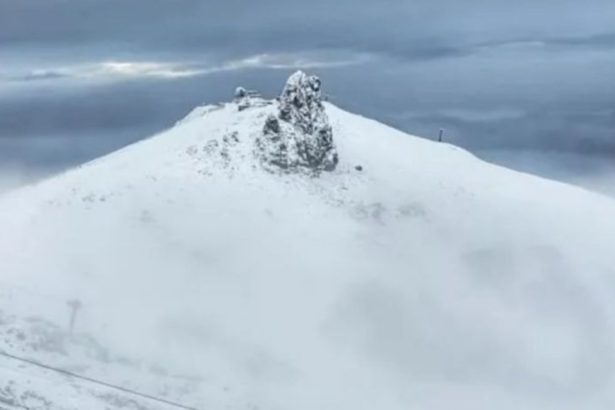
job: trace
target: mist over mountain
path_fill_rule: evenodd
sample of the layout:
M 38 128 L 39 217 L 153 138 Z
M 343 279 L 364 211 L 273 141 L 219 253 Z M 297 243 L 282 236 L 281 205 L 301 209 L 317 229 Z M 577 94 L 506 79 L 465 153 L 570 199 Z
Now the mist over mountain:
M 326 90 L 319 78 L 299 72 L 291 77 L 276 100 L 263 99 L 246 84 L 236 90 L 234 101 L 197 107 L 170 129 L 79 167 L 0 196 L 0 351 L 197 409 L 548 409 L 611 409 L 615 403 L 614 355 L 615 323 L 613 234 L 615 230 L 615 202 L 607 197 L 484 162 L 461 148 L 416 137 L 341 109 L 325 100 Z M 169 405 L 0 356 L 0 407 L 56 410 L 167 409 Z

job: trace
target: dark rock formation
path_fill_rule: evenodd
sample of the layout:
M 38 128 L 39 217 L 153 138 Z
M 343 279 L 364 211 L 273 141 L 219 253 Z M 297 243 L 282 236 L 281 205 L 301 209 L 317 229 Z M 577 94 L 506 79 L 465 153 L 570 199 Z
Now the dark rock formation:
M 321 95 L 321 80 L 315 76 L 309 76 L 300 71 L 292 75 L 288 80 L 279 100 L 279 108 L 277 116 L 268 116 L 263 129 L 263 135 L 257 142 L 258 151 L 265 165 L 272 166 L 288 171 L 305 170 L 317 172 L 324 171 L 332 171 L 336 168 L 338 161 L 338 156 L 334 145 L 332 128 L 326 115 Z

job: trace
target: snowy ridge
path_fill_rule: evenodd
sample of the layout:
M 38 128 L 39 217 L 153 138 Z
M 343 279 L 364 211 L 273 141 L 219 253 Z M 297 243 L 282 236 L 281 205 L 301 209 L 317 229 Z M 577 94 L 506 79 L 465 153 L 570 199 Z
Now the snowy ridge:
M 457 147 L 425 141 L 318 100 L 313 78 L 297 74 L 310 91 L 288 116 L 284 113 L 292 91 L 271 102 L 254 95 L 225 104 L 197 108 L 170 130 L 36 185 L 0 198 L 0 269 L 5 290 L 0 296 L 0 348 L 204 409 L 519 409 L 610 409 L 614 404 L 615 316 L 612 241 L 615 230 L 615 203 L 606 197 L 488 164 Z M 36 408 L 76 410 L 165 408 L 120 394 L 106 400 L 108 392 L 0 359 L 0 398 Z M 84 303 L 73 334 L 69 333 L 66 301 L 77 298 Z M 283 143 L 289 139 L 307 144 L 307 150 Z M 281 132 L 272 134 L 270 118 L 277 120 Z

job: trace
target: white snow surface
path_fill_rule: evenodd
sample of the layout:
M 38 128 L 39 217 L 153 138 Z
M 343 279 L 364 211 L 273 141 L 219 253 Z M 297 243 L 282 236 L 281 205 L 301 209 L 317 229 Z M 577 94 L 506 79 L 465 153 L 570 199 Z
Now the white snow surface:
M 264 170 L 254 155 L 254 144 L 268 115 L 277 113 L 275 104 L 259 104 L 239 112 L 235 103 L 198 108 L 169 130 L 51 179 L 4 195 L 0 200 L 0 349 L 201 409 L 352 410 L 612 409 L 615 405 L 614 353 L 615 339 L 615 201 L 588 191 L 488 164 L 455 146 L 423 140 L 326 104 L 340 161 L 336 170 L 315 176 L 302 173 L 272 173 Z M 172 408 L 0 358 L 0 399 L 30 408 L 80 410 Z M 68 300 L 77 298 L 83 302 L 74 333 L 68 333 Z

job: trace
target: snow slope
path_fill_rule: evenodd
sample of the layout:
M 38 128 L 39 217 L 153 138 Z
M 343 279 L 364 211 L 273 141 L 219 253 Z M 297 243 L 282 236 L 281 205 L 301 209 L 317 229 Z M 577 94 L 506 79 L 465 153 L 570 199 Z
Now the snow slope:
M 277 102 L 254 99 L 248 108 L 239 110 L 237 103 L 200 107 L 170 130 L 41 183 L 11 193 L 0 198 L 0 336 L 0 349 L 203 409 L 611 409 L 615 404 L 614 360 L 615 320 L 615 201 L 576 188 L 484 163 L 458 147 L 423 140 L 325 104 L 340 161 L 335 171 L 315 174 L 264 170 L 253 147 L 267 118 L 276 114 Z M 65 409 L 170 408 L 0 358 L 0 400 L 30 408 Z M 83 302 L 74 333 L 67 332 L 68 300 L 77 298 Z

